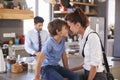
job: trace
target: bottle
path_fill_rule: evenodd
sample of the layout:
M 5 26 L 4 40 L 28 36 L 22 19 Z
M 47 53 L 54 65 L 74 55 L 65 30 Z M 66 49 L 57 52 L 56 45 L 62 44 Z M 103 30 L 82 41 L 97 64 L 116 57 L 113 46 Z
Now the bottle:
M 18 9 L 20 9 L 21 11 L 22 7 L 22 6 L 20 2 L 18 2 L 18 7 L 17 5 Z
M 11 70 L 10 58 L 11 57 L 7 56 L 7 65 L 6 63 L 7 68 L 7 72 L 10 72 Z

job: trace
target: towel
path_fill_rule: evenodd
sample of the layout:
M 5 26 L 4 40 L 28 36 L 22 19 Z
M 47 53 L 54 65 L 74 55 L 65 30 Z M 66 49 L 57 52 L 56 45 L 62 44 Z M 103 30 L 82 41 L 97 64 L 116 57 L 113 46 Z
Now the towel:
M 0 72 L 5 72 L 6 70 L 5 60 L 4 59 L 2 49 L 0 47 Z

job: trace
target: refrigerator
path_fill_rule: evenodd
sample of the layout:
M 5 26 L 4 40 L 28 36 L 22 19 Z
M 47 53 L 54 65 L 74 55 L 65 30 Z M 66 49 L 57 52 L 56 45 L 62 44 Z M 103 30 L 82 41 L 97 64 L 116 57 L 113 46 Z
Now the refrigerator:
M 89 17 L 89 21 L 90 25 L 89 25 L 92 29 L 98 33 L 102 41 L 103 47 L 105 43 L 105 22 L 104 17 Z

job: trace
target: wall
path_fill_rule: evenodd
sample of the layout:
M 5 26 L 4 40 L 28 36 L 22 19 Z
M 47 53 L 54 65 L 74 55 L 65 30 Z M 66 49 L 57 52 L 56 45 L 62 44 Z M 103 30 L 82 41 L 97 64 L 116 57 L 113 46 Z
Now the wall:
M 23 33 L 23 22 L 20 20 L 5 20 L 7 19 L 3 20 L 5 19 L 0 19 L 0 39 L 1 41 L 5 41 L 10 39 L 12 38 L 5 38 L 3 37 L 3 33 L 9 33 L 14 32 L 18 35 L 24 34 Z
M 120 7 L 119 3 L 120 5 L 120 0 L 116 0 L 116 4 L 115 8 L 116 6 L 115 15 L 115 25 L 114 38 L 114 51 L 113 56 L 116 57 L 120 57 Z

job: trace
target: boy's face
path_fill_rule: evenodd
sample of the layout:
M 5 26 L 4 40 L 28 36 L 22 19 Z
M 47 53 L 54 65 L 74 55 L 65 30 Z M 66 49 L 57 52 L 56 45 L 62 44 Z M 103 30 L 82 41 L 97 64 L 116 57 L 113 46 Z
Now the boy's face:
M 61 37 L 66 37 L 64 38 L 68 37 L 68 30 L 66 25 L 65 25 L 62 27 L 61 34 L 60 33 Z
M 36 23 L 38 24 L 33 24 L 35 25 L 35 29 L 38 31 L 42 30 L 43 24 L 44 23 Z

